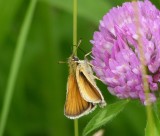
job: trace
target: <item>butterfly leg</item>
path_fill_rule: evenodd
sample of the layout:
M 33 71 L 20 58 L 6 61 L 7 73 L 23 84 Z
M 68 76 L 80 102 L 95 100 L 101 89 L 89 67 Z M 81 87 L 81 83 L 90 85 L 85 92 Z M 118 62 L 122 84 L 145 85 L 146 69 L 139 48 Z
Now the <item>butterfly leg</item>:
M 92 67 L 94 67 L 98 69 L 102 69 L 99 67 L 95 66 L 89 62 L 87 62 L 89 66 L 90 65 Z
M 98 81 L 105 82 L 103 81 L 99 78 L 97 76 L 93 75 L 95 79 L 100 80 Z
M 85 58 L 87 58 L 87 56 L 88 56 L 93 52 L 91 51 L 85 55 Z
M 100 68 L 93 65 L 89 62 L 87 62 L 89 66 L 90 65 L 92 67 L 94 67 L 100 69 Z M 95 79 L 100 80 L 98 81 L 104 82 L 102 80 L 97 77 L 98 76 L 93 75 Z

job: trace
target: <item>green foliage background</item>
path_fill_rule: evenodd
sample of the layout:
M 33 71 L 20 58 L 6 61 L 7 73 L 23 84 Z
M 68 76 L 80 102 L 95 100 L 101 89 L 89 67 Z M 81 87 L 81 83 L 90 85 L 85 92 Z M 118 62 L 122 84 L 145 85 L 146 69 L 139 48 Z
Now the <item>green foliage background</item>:
M 72 0 L 39 0 L 37 4 L 35 12 L 25 47 L 25 49 L 17 79 L 6 128 L 5 132 L 5 136 L 72 136 L 74 132 L 73 125 L 73 121 L 66 118 L 63 113 L 66 91 L 66 85 L 68 73 L 68 68 L 66 64 L 58 64 L 58 61 L 62 60 L 66 61 L 70 55 L 72 50 Z M 0 112 L 2 107 L 7 81 L 15 47 L 22 23 L 30 0 L 0 0 L 0 76 Z M 82 38 L 82 42 L 81 47 L 86 53 L 90 51 L 92 47 L 89 41 L 92 39 L 94 31 L 98 30 L 98 25 L 99 21 L 107 11 L 114 6 L 121 5 L 125 0 L 112 1 L 110 0 L 78 0 L 78 39 Z M 107 125 L 103 127 L 106 136 L 140 136 L 144 135 L 144 131 L 146 120 L 145 108 L 137 101 L 131 101 L 122 113 Z M 117 99 L 109 94 L 105 85 L 99 82 L 98 84 L 103 93 L 108 104 L 115 102 Z M 93 113 L 80 119 L 79 118 L 79 123 L 80 135 L 84 127 L 95 114 L 98 110 L 98 109 Z M 156 4 L 157 7 L 160 7 L 160 3 L 159 0 L 151 1 Z M 78 54 L 81 59 L 83 59 L 84 54 L 79 50 Z

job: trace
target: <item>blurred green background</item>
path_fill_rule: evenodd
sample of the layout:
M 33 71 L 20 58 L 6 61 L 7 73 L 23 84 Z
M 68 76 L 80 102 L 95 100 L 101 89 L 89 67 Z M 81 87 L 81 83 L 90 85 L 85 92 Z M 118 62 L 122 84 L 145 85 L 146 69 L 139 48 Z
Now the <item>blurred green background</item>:
M 73 121 L 66 118 L 63 113 L 66 91 L 66 85 L 68 73 L 68 68 L 67 64 L 58 64 L 58 61 L 66 61 L 72 51 L 72 0 L 39 0 L 37 3 L 34 15 L 26 42 L 22 60 L 16 84 L 8 118 L 4 136 L 71 136 L 74 134 Z M 29 4 L 30 0 L 0 0 L 0 110 L 1 112 L 9 72 L 17 40 L 24 17 Z M 92 47 L 89 41 L 92 39 L 94 31 L 98 30 L 99 21 L 107 11 L 114 6 L 121 5 L 125 0 L 112 1 L 110 0 L 78 0 L 78 39 L 82 38 L 82 42 L 81 47 L 86 53 L 90 51 Z M 123 112 L 110 123 L 103 127 L 105 131 L 105 136 L 143 136 L 146 120 L 145 110 L 139 101 L 132 101 L 127 106 Z M 105 85 L 99 82 L 98 85 L 102 91 L 108 104 L 115 102 L 117 99 L 109 94 Z M 99 110 L 97 109 L 93 113 L 80 119 L 79 118 L 79 123 L 80 135 L 84 127 L 87 123 L 94 115 Z M 81 59 L 83 59 L 84 54 L 79 49 L 78 54 Z M 157 0 L 151 1 L 156 4 L 157 7 L 160 7 L 160 2 Z

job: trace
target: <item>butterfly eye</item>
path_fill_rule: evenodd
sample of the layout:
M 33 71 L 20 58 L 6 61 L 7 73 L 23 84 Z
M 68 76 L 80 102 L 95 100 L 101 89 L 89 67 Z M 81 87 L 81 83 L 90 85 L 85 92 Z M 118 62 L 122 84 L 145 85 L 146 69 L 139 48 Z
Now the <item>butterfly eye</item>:
M 73 56 L 72 60 L 75 61 L 79 61 L 79 58 L 77 56 Z

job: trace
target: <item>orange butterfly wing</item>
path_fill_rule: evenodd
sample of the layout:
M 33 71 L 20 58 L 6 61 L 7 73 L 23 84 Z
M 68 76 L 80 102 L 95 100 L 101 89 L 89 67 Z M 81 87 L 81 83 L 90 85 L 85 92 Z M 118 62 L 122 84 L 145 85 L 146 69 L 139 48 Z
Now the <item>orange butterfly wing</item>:
M 84 115 L 85 114 L 87 114 L 89 110 L 90 111 L 93 107 L 94 106 L 90 103 L 84 100 L 81 95 L 77 84 L 76 78 L 75 78 L 74 74 L 70 74 L 68 79 L 67 88 L 67 93 L 65 107 L 64 106 L 65 110 L 64 111 L 66 116 L 69 118 L 74 119 Z

